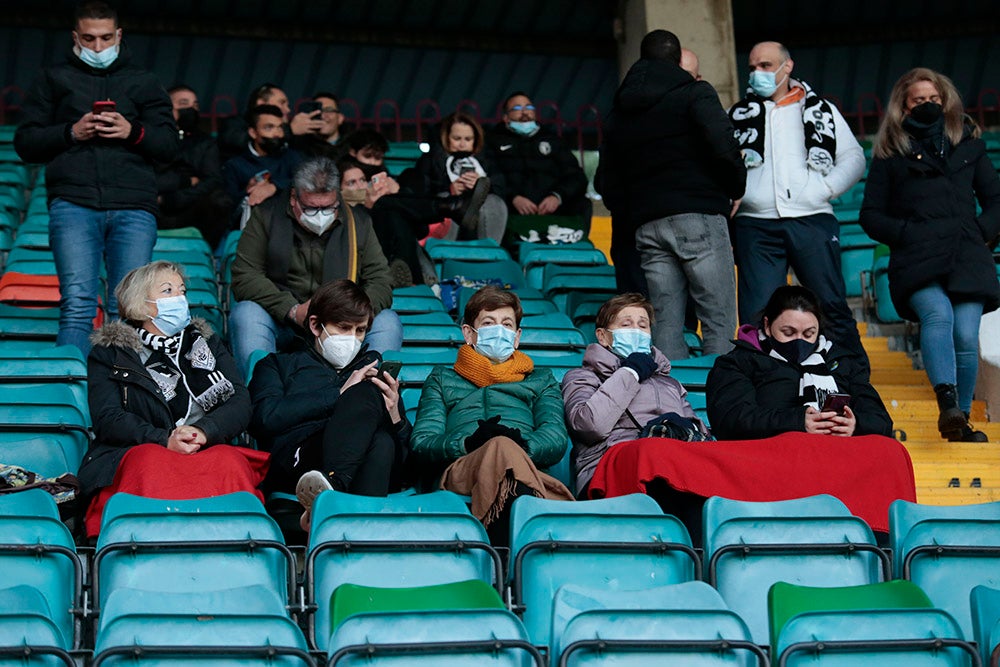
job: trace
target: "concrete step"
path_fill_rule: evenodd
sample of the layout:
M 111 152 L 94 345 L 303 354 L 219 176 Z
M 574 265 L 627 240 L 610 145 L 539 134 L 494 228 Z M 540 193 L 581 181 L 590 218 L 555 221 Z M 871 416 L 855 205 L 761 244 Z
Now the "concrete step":
M 905 399 L 899 400 L 884 400 L 887 409 L 895 422 L 899 422 L 896 427 L 901 428 L 900 424 L 905 420 L 932 421 L 936 424 L 939 412 L 936 400 Z M 984 401 L 974 401 L 972 406 L 970 419 L 975 423 L 986 422 L 986 406 Z
M 880 368 L 877 366 L 872 366 L 871 377 L 872 384 L 877 387 L 884 384 L 897 385 L 901 384 L 919 386 L 928 384 L 927 377 L 925 372 L 907 368 Z
M 982 487 L 1000 488 L 1000 467 L 993 463 L 973 462 L 960 463 L 950 462 L 938 464 L 928 465 L 929 464 L 920 465 L 914 464 L 914 473 L 917 486 L 933 488 L 948 487 L 952 479 L 958 479 L 960 486 L 965 487 L 970 486 L 972 480 L 978 478 Z
M 955 488 L 933 488 L 923 487 L 918 485 L 916 489 L 917 501 L 922 504 L 939 505 L 962 505 L 979 503 L 994 502 L 1000 500 L 1000 487 L 984 488 L 971 488 L 967 486 Z
M 982 463 L 986 465 L 997 466 L 997 472 L 1000 473 L 1000 447 L 995 443 L 974 443 L 950 442 L 939 439 L 909 439 L 903 443 L 909 454 L 914 465 L 931 463 L 941 466 L 946 466 L 952 463 Z
M 920 385 L 882 384 L 874 386 L 877 390 L 884 402 L 888 403 L 892 400 L 912 399 L 936 401 L 935 394 L 930 386 Z

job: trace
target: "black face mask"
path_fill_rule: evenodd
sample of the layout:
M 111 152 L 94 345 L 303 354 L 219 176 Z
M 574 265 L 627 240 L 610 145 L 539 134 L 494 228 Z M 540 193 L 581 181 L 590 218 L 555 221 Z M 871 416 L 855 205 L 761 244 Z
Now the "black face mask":
M 915 106 L 910 111 L 910 117 L 919 123 L 929 125 L 937 121 L 942 118 L 943 112 L 942 105 L 929 101 Z
M 266 155 L 273 156 L 281 154 L 286 148 L 286 143 L 284 137 L 260 138 L 257 142 L 258 146 Z
M 804 339 L 797 339 L 781 342 L 777 341 L 773 337 L 769 337 L 771 349 L 778 353 L 785 359 L 790 362 L 800 364 L 808 358 L 818 348 L 818 342 L 810 342 Z
M 186 133 L 193 132 L 197 127 L 200 119 L 200 115 L 198 110 L 192 107 L 177 110 L 177 125 L 180 130 Z

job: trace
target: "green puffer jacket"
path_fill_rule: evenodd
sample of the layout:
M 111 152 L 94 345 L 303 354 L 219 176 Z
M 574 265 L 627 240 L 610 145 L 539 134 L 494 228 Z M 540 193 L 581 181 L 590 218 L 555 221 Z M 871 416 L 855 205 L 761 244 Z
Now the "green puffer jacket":
M 479 388 L 448 367 L 437 367 L 429 375 L 424 383 L 411 439 L 412 454 L 428 462 L 450 462 L 466 454 L 464 440 L 478 428 L 478 420 L 501 415 L 501 424 L 519 429 L 527 442 L 529 455 L 537 467 L 545 468 L 559 462 L 569 442 L 563 416 L 563 404 L 560 387 L 549 369 L 536 369 L 520 382 L 502 383 Z

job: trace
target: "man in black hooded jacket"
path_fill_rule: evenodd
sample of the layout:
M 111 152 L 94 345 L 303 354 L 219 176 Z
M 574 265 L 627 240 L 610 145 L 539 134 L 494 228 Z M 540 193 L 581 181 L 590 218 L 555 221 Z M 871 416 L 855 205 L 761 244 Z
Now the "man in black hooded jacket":
M 152 163 L 173 160 L 180 144 L 168 96 L 153 74 L 133 64 L 124 43 L 116 12 L 104 2 L 92 0 L 78 6 L 72 35 L 74 44 L 66 62 L 44 69 L 27 96 L 23 108 L 24 119 L 15 136 L 15 149 L 26 162 L 46 163 L 46 183 L 49 208 L 49 235 L 62 293 L 58 344 L 75 344 L 85 355 L 90 349 L 89 338 L 98 303 L 101 260 L 107 261 L 108 315 L 118 316 L 113 289 L 128 271 L 149 262 L 156 237 L 157 185 Z
M 654 344 L 672 360 L 689 356 L 683 335 L 685 306 L 689 292 L 702 327 L 705 353 L 723 353 L 729 351 L 736 327 L 734 263 L 726 222 L 733 202 L 743 195 L 746 173 L 731 123 L 710 83 L 697 81 L 680 67 L 681 47 L 676 35 L 664 30 L 655 30 L 642 39 L 640 60 L 632 66 L 618 90 L 606 122 L 597 185 L 613 217 L 612 254 L 616 267 L 635 266 L 637 251 L 657 318 Z

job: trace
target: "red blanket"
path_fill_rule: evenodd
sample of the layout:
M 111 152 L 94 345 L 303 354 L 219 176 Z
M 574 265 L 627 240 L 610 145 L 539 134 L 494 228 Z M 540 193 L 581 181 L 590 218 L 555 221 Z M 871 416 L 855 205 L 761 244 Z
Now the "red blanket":
M 646 491 L 646 484 L 659 477 L 676 490 L 704 497 L 718 496 L 746 501 L 774 501 L 828 493 L 842 500 L 855 515 L 865 520 L 876 531 L 888 531 L 888 507 L 896 498 L 915 502 L 915 484 L 912 466 L 907 450 L 898 441 L 882 436 L 862 436 L 846 438 L 802 433 L 787 433 L 763 440 L 704 442 L 687 442 L 656 438 L 648 438 L 616 444 L 601 459 L 589 487 L 590 498 L 610 497 Z
M 269 453 L 227 445 L 216 445 L 189 455 L 172 451 L 158 444 L 144 444 L 131 447 L 120 461 L 112 485 L 101 489 L 88 506 L 85 518 L 85 526 L 88 537 L 95 537 L 99 533 L 104 506 L 113 493 L 124 492 L 145 497 L 173 500 L 193 499 L 221 495 L 238 491 L 252 492 L 263 502 L 264 496 L 256 487 L 263 481 L 269 465 Z

